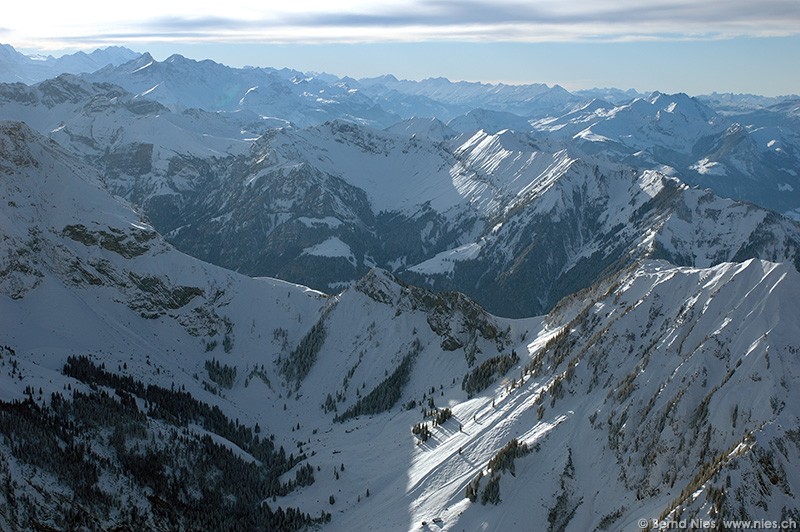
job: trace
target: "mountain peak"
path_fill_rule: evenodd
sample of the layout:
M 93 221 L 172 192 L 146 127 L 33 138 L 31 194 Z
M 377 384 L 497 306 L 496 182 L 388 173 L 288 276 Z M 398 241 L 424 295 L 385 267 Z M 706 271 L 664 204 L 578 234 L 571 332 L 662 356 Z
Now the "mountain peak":
M 355 288 L 358 291 L 367 295 L 374 300 L 384 303 L 391 303 L 395 301 L 399 295 L 402 285 L 398 278 L 386 270 L 379 268 L 373 268 L 356 283 Z
M 164 60 L 164 63 L 196 63 L 196 61 L 189 59 L 182 55 L 177 53 L 174 53 Z
M 155 59 L 152 56 L 149 52 L 145 52 L 139 56 L 121 65 L 121 68 L 130 73 L 134 73 L 139 71 L 156 63 Z
M 365 82 L 380 83 L 398 83 L 399 81 L 395 75 L 391 74 L 384 74 L 386 75 L 377 76 L 373 78 L 363 78 L 359 81 Z
M 12 45 L 0 43 L 0 52 L 7 56 L 22 57 L 26 57 L 25 55 L 17 51 Z
M 550 92 L 563 94 L 572 95 L 572 93 L 560 85 L 556 84 L 549 88 Z

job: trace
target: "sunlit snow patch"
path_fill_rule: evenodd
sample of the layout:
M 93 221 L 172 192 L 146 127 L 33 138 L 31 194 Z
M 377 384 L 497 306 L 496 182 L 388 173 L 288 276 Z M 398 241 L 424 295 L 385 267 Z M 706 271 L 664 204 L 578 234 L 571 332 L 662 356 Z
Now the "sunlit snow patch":
M 136 97 L 142 97 L 148 95 L 160 86 L 160 83 L 137 95 Z
M 652 198 L 656 196 L 663 188 L 663 180 L 659 173 L 652 171 L 645 171 L 639 181 L 640 186 L 642 191 Z
M 287 287 L 309 294 L 311 294 L 322 297 L 328 297 L 325 293 L 308 287 L 280 279 L 269 277 L 255 277 L 256 280 L 269 284 L 275 287 Z
M 141 71 L 149 67 L 153 64 L 153 61 L 150 61 L 150 62 L 143 66 L 132 71 L 131 70 L 131 74 Z
M 245 100 L 245 99 L 249 93 L 259 88 L 257 87 L 259 86 L 255 86 L 248 89 L 243 96 L 239 101 L 239 105 L 243 105 Z
M 307 227 L 312 228 L 322 225 L 326 226 L 330 228 L 336 228 L 342 225 L 342 223 L 338 218 L 327 216 L 329 217 L 320 218 L 298 217 L 297 220 L 302 223 Z
M 427 274 L 435 274 L 452 273 L 456 262 L 474 259 L 479 253 L 482 247 L 482 243 L 471 243 L 460 247 L 442 252 L 427 260 L 408 269 L 416 273 Z
M 707 158 L 703 158 L 690 167 L 690 169 L 694 170 L 703 175 L 712 175 L 725 176 L 727 173 L 724 165 L 718 162 L 711 161 Z
M 302 255 L 307 255 L 327 257 L 343 257 L 352 263 L 356 263 L 355 258 L 350 247 L 337 237 L 331 237 L 320 243 L 303 250 Z
M 593 132 L 590 128 L 586 128 L 573 136 L 573 139 L 582 139 L 586 141 L 595 142 L 611 142 L 611 139 L 605 136 Z

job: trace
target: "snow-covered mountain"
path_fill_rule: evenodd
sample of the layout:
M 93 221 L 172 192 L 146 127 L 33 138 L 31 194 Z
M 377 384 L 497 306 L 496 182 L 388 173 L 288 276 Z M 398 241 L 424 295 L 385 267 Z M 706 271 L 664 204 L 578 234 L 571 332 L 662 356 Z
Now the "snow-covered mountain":
M 599 99 L 619 105 L 628 103 L 637 98 L 643 98 L 648 95 L 639 92 L 634 89 L 623 90 L 616 88 L 594 88 L 592 89 L 587 89 L 574 91 L 574 94 L 592 100 Z
M 449 139 L 458 135 L 458 132 L 437 118 L 428 118 L 414 117 L 399 122 L 387 128 L 386 131 L 407 136 L 421 136 L 436 141 L 443 141 Z
M 284 69 L 256 68 L 235 69 L 210 61 L 194 61 L 175 54 L 161 63 L 146 53 L 127 64 L 108 67 L 86 76 L 86 80 L 117 84 L 133 94 L 158 101 L 177 113 L 191 107 L 212 111 L 245 111 L 262 120 L 262 124 L 274 127 L 290 123 L 303 127 L 338 119 L 379 128 L 390 127 L 402 119 L 430 117 L 446 122 L 456 131 L 473 133 L 481 129 L 493 133 L 506 129 L 528 132 L 532 126 L 549 136 L 591 154 L 600 152 L 616 161 L 677 175 L 688 184 L 712 188 L 718 195 L 751 202 L 798 218 L 800 184 L 796 169 L 800 163 L 800 127 L 797 122 L 796 99 L 789 97 L 768 99 L 745 95 L 711 95 L 695 99 L 683 94 L 666 95 L 658 92 L 645 96 L 632 91 L 604 89 L 571 93 L 558 86 L 488 84 L 450 81 L 441 77 L 419 81 L 399 80 L 390 75 L 360 80 Z
M 479 459 L 477 468 L 458 467 L 474 458 L 478 445 L 470 441 L 459 456 L 441 460 L 459 488 L 471 483 L 478 502 L 470 504 L 453 496 L 447 522 L 455 513 L 459 524 L 488 522 L 496 529 L 540 522 L 550 530 L 638 530 L 640 519 L 661 519 L 787 519 L 797 514 L 798 453 L 796 423 L 798 412 L 789 406 L 797 375 L 797 323 L 785 313 L 797 295 L 797 272 L 791 268 L 753 260 L 740 264 L 725 264 L 709 269 L 683 269 L 649 261 L 565 301 L 543 321 L 551 334 L 539 334 L 529 347 L 533 357 L 522 373 L 512 372 L 491 403 L 478 400 L 476 421 L 463 429 L 470 434 L 502 425 L 502 435 L 494 448 L 513 438 L 528 447 L 506 447 L 506 454 L 492 463 Z M 453 409 L 456 418 L 464 418 L 465 404 Z M 431 515 L 439 509 L 431 505 L 419 514 Z M 501 499 L 497 507 L 477 504 Z M 760 499 L 759 510 L 746 508 Z M 437 443 L 452 450 L 456 444 Z
M 474 109 L 463 115 L 456 117 L 448 122 L 448 127 L 460 133 L 468 133 L 472 134 L 482 130 L 489 133 L 495 133 L 505 130 L 510 130 L 521 133 L 532 131 L 531 125 L 527 119 L 512 113 L 500 111 L 491 111 L 483 109 Z
M 136 95 L 157 101 L 176 111 L 194 107 L 208 111 L 249 111 L 263 118 L 306 126 L 338 118 L 385 127 L 398 121 L 397 116 L 384 110 L 359 91 L 342 82 L 329 83 L 323 79 L 296 71 L 265 68 L 252 68 L 236 69 L 209 60 L 197 61 L 175 54 L 160 63 L 147 53 L 123 65 L 107 67 L 84 77 L 92 81 L 113 83 Z
M 431 259 L 408 268 L 409 279 L 441 289 L 457 287 L 503 315 L 522 316 L 547 310 L 561 298 L 641 257 L 664 258 L 677 265 L 708 267 L 721 262 L 755 257 L 788 262 L 800 267 L 800 226 L 769 211 L 717 197 L 710 192 L 691 188 L 665 175 L 650 171 L 639 172 L 627 166 L 604 166 L 563 154 L 560 166 L 538 176 L 512 201 L 486 225 L 486 229 L 469 244 L 440 253 Z
M 691 188 L 665 175 L 561 149 L 545 140 L 509 131 L 490 134 L 483 132 L 438 140 L 421 135 L 377 130 L 349 123 L 334 122 L 311 128 L 274 130 L 257 141 L 249 155 L 240 157 L 228 173 L 211 178 L 187 195 L 173 224 L 160 227 L 177 247 L 193 255 L 250 275 L 271 275 L 331 291 L 353 283 L 374 266 L 390 269 L 408 280 L 435 288 L 463 291 L 499 315 L 527 316 L 547 311 L 561 298 L 642 257 L 665 258 L 678 265 L 703 266 L 755 257 L 799 264 L 800 226 L 755 206 L 718 198 L 709 192 Z M 154 209 L 147 214 L 154 220 L 167 220 L 167 215 Z
M 359 79 L 356 86 L 383 107 L 405 118 L 416 116 L 435 116 L 442 120 L 447 120 L 476 109 L 514 113 L 518 116 L 527 117 L 538 117 L 558 115 L 584 102 L 584 98 L 570 93 L 558 85 L 551 87 L 544 84 L 510 85 L 501 83 L 495 84 L 462 81 L 454 82 L 442 77 L 425 79 L 421 81 L 399 80 L 391 74 L 374 78 Z
M 621 107 L 597 100 L 556 120 L 535 123 L 541 131 L 527 134 L 528 121 L 510 113 L 476 110 L 445 124 L 435 119 L 410 119 L 381 130 L 348 121 L 335 121 L 300 129 L 264 119 L 249 111 L 211 112 L 194 109 L 174 111 L 146 96 L 134 96 L 116 85 L 66 75 L 32 86 L 0 85 L 0 111 L 5 117 L 23 120 L 103 171 L 109 189 L 139 206 L 158 230 L 180 249 L 210 262 L 254 276 L 275 276 L 330 292 L 353 284 L 375 265 L 392 271 L 413 283 L 465 292 L 499 315 L 524 316 L 546 312 L 562 297 L 641 257 L 665 257 L 679 265 L 709 265 L 748 258 L 796 261 L 797 226 L 763 211 L 694 191 L 665 176 L 707 175 L 711 186 L 718 165 L 711 159 L 740 161 L 739 166 L 758 170 L 761 152 L 753 139 L 768 132 L 729 127 L 716 136 L 726 120 L 692 98 L 659 94 Z M 208 90 L 231 69 L 215 63 L 202 64 L 176 58 L 171 62 L 149 64 L 143 71 L 211 71 Z M 689 165 L 694 158 L 684 157 L 684 172 L 655 161 L 657 155 L 702 149 L 707 155 L 706 166 Z M 752 195 L 764 190 L 767 179 L 730 181 L 726 189 L 741 192 L 750 183 Z M 783 200 L 791 197 L 792 185 L 780 182 Z M 728 219 L 732 225 L 709 224 L 711 215 Z M 275 71 L 274 76 L 291 80 L 290 72 Z M 638 141 L 623 132 L 638 130 Z
M 752 94 L 721 93 L 713 92 L 714 93 L 698 96 L 697 98 L 710 107 L 714 108 L 718 113 L 734 115 L 752 111 L 756 111 L 783 103 L 790 100 L 796 100 L 798 96 L 790 96 L 768 97 Z
M 117 86 L 106 83 L 91 83 L 71 74 L 64 74 L 55 78 L 30 86 L 19 84 L 0 84 L 0 110 L 7 119 L 23 120 L 38 131 L 47 134 L 78 155 L 85 156 L 114 151 L 123 145 L 146 142 L 165 152 L 202 157 L 232 155 L 246 150 L 254 138 L 268 127 L 257 116 L 246 113 L 213 113 L 195 109 L 175 113 L 153 100 L 134 96 Z M 253 131 L 245 130 L 249 125 Z
M 566 138 L 580 138 L 589 142 L 608 142 L 618 144 L 618 149 L 634 153 L 644 150 L 659 148 L 680 152 L 690 151 L 696 142 L 702 138 L 720 132 L 724 127 L 712 109 L 706 107 L 697 100 L 684 94 L 668 95 L 655 92 L 647 98 L 638 98 L 624 105 L 614 106 L 605 105 L 600 99 L 555 119 L 546 119 L 535 124 L 540 130 L 556 133 Z
M 63 75 L 32 86 L 20 84 L 0 84 L 0 116 L 25 122 L 31 127 L 57 141 L 71 152 L 102 170 L 107 185 L 112 192 L 133 201 L 149 212 L 156 209 L 148 204 L 156 200 L 159 209 L 165 210 L 176 201 L 180 202 L 180 194 L 193 189 L 195 182 L 213 166 L 238 154 L 247 152 L 255 138 L 271 126 L 256 115 L 247 112 L 215 113 L 194 109 L 175 112 L 152 100 L 132 95 L 120 87 L 106 83 L 91 83 L 73 75 Z
M 390 75 L 366 79 L 340 78 L 328 74 L 306 73 L 287 69 L 257 68 L 232 68 L 209 60 L 195 61 L 176 54 L 159 63 L 146 53 L 131 62 L 102 69 L 86 77 L 92 81 L 112 82 L 135 94 L 146 95 L 173 109 L 189 107 L 217 110 L 247 109 L 266 117 L 277 117 L 301 126 L 317 124 L 334 119 L 343 119 L 376 126 L 388 126 L 402 119 L 431 116 L 446 122 L 476 109 L 506 113 L 515 117 L 536 118 L 559 115 L 585 103 L 587 98 L 575 95 L 557 85 L 552 87 L 543 84 L 517 85 L 452 82 L 444 78 L 427 79 L 422 81 L 399 80 Z
M 710 188 L 724 197 L 749 201 L 779 212 L 791 214 L 800 204 L 800 181 L 796 170 L 800 164 L 800 128 L 791 98 L 782 100 L 780 104 L 743 111 L 718 113 L 703 102 L 707 101 L 681 94 L 670 95 L 655 93 L 646 98 L 639 98 L 618 106 L 598 99 L 563 116 L 545 118 L 532 123 L 534 128 L 567 142 L 575 143 L 588 153 L 602 153 L 617 160 L 678 175 L 689 184 Z
M 695 267 L 678 267 L 661 260 L 638 260 L 564 299 L 546 316 L 514 320 L 495 317 L 461 294 L 432 292 L 406 284 L 385 271 L 374 270 L 336 297 L 274 279 L 251 279 L 178 253 L 123 200 L 110 196 L 96 170 L 21 123 L 0 123 L 0 308 L 3 340 L 0 349 L 0 457 L 2 528 L 114 528 L 297 529 L 314 525 L 337 531 L 357 528 L 459 530 L 524 528 L 535 522 L 551 530 L 638 530 L 640 519 L 676 518 L 797 520 L 800 452 L 797 403 L 790 399 L 798 383 L 800 275 L 791 264 L 751 260 L 708 267 L 709 255 L 694 257 Z M 620 183 L 631 183 L 658 204 L 696 201 L 695 209 L 679 209 L 652 233 L 676 237 L 707 226 L 746 227 L 756 212 L 650 173 L 641 176 L 595 179 L 624 196 Z M 533 192 L 542 198 L 580 176 L 574 168 Z M 772 234 L 777 258 L 785 222 L 760 223 Z M 274 161 L 282 155 L 280 133 L 268 142 Z M 363 139 L 363 149 L 382 146 L 392 154 L 381 138 Z M 507 149 L 511 140 L 493 139 Z
M 76 74 L 93 72 L 109 65 L 119 65 L 130 61 L 141 55 L 124 47 L 114 46 L 95 50 L 91 53 L 79 52 L 64 55 L 57 58 L 50 55 L 46 56 L 30 56 L 20 53 L 9 44 L 0 44 L 0 83 L 8 83 L 19 82 L 29 84 L 40 82 L 57 76 L 64 73 Z

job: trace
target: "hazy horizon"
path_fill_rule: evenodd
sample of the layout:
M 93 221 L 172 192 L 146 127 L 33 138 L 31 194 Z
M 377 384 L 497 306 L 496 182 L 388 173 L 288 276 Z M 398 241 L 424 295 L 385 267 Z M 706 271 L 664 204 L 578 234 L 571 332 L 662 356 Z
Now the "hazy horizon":
M 322 72 L 357 78 L 391 74 L 406 80 L 441 76 L 456 81 L 558 84 L 570 90 L 609 87 L 638 90 L 703 94 L 714 92 L 750 93 L 771 96 L 800 93 L 800 69 L 788 68 L 786 63 L 800 51 L 800 4 L 791 0 L 769 0 L 756 4 L 742 0 L 717 1 L 700 4 L 669 0 L 654 5 L 624 0 L 583 3 L 577 1 L 522 3 L 513 0 L 422 1 L 399 1 L 377 4 L 360 0 L 350 0 L 333 5 L 315 0 L 275 6 L 242 1 L 226 3 L 222 11 L 218 3 L 201 0 L 190 11 L 151 0 L 142 0 L 133 11 L 107 10 L 93 4 L 49 6 L 46 10 L 32 4 L 7 6 L 0 30 L 0 40 L 26 53 L 66 53 L 119 45 L 163 59 L 175 52 L 194 59 L 210 59 L 234 67 L 249 65 Z

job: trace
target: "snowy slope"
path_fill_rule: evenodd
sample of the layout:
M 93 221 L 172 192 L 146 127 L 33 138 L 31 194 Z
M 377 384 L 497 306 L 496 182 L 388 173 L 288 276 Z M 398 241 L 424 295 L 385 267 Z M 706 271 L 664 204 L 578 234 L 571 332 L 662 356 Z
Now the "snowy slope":
M 0 127 L 0 170 L 3 174 L 2 255 L 0 274 L 3 351 L 14 371 L 3 371 L 2 401 L 21 399 L 28 389 L 42 389 L 42 398 L 69 387 L 89 392 L 89 387 L 60 373 L 69 356 L 88 355 L 132 378 L 168 389 L 178 387 L 252 428 L 256 422 L 278 436 L 278 444 L 293 450 L 302 437 L 290 434 L 296 421 L 315 418 L 328 393 L 340 392 L 342 407 L 354 404 L 364 386 L 378 384 L 408 351 L 435 366 L 444 346 L 447 350 L 445 368 L 467 368 L 468 352 L 478 361 L 508 341 L 498 321 L 461 295 L 439 296 L 400 285 L 386 274 L 375 273 L 356 290 L 334 298 L 296 285 L 271 279 L 251 279 L 195 260 L 172 249 L 126 204 L 108 194 L 96 172 L 23 124 L 4 121 Z M 329 331 L 324 351 L 305 365 L 298 349 L 317 324 Z M 219 384 L 206 364 L 218 359 L 237 376 L 230 384 Z M 427 377 L 410 388 L 416 393 L 434 383 Z M 52 515 L 56 501 L 42 502 L 45 515 Z M 4 463 L 17 463 L 3 446 Z M 226 446 L 233 445 L 218 434 L 214 438 Z M 344 381 L 339 391 L 329 384 Z M 319 420 L 330 424 L 330 413 Z M 368 353 L 371 362 L 360 365 Z M 287 415 L 285 401 L 293 406 Z
M 438 253 L 469 243 L 484 231 L 486 222 L 509 208 L 533 182 L 557 179 L 570 160 L 564 151 L 544 151 L 527 135 L 504 130 L 493 136 L 482 132 L 441 140 L 403 128 L 378 131 L 363 126 L 337 121 L 310 128 L 273 130 L 257 141 L 248 157 L 239 157 L 227 174 L 218 175 L 188 198 L 176 224 L 161 227 L 179 248 L 211 262 L 254 275 L 277 276 L 328 290 L 353 282 L 375 265 L 395 270 L 425 261 Z M 309 261 L 305 250 L 334 237 L 350 247 L 356 262 L 333 260 L 325 266 L 318 260 Z M 312 226 L 302 220 L 334 219 L 337 223 Z M 147 211 L 152 220 L 162 219 L 155 213 Z
M 48 296 L 76 311 L 59 313 L 58 323 L 49 324 L 66 340 L 66 345 L 82 345 L 84 341 L 98 342 L 105 334 L 92 335 L 72 328 L 84 322 L 79 318 L 86 313 L 103 317 L 107 330 L 113 332 L 136 316 L 141 324 L 151 323 L 185 330 L 166 342 L 223 340 L 230 317 L 217 314 L 215 309 L 227 306 L 231 297 L 249 300 L 254 292 L 285 294 L 286 288 L 306 298 L 307 291 L 287 283 L 249 280 L 192 259 L 172 249 L 130 206 L 111 196 L 94 170 L 69 156 L 54 141 L 47 141 L 22 124 L 4 121 L 2 129 L 2 149 L 4 177 L 4 201 L 9 207 L 3 211 L 5 244 L 3 287 L 7 305 L 19 300 L 43 303 Z M 8 312 L 20 323 L 7 329 L 22 339 L 40 341 L 34 336 L 25 331 L 36 324 L 25 319 L 25 313 Z M 153 342 L 159 333 L 155 330 L 136 342 Z M 225 291 L 245 282 L 247 288 L 228 295 Z M 314 295 L 309 304 L 319 306 Z M 115 335 L 108 334 L 113 345 Z M 113 315 L 104 313 L 116 308 Z
M 444 211 L 459 204 L 461 197 L 449 182 L 448 163 L 451 156 L 442 145 L 426 138 L 417 139 L 414 133 L 394 134 L 340 121 L 335 121 L 302 130 L 284 129 L 260 139 L 254 149 L 271 166 L 306 163 L 327 174 L 339 177 L 349 184 L 367 192 L 373 211 L 411 211 L 428 200 L 436 211 Z
M 550 530 L 638 530 L 639 519 L 662 519 L 677 506 L 683 509 L 682 518 L 780 519 L 798 511 L 795 493 L 798 488 L 797 410 L 788 399 L 798 380 L 796 339 L 800 329 L 790 313 L 798 297 L 798 273 L 786 266 L 750 260 L 742 264 L 725 264 L 709 269 L 681 269 L 657 262 L 646 262 L 610 281 L 566 301 L 544 319 L 542 332 L 530 341 L 521 384 L 519 368 L 509 372 L 507 385 L 475 399 L 451 403 L 454 417 L 464 424 L 461 430 L 436 430 L 434 443 L 420 446 L 413 454 L 405 491 L 413 509 L 408 513 L 381 506 L 381 515 L 397 516 L 393 528 L 417 528 L 420 522 L 440 517 L 443 529 L 503 529 L 535 526 Z M 515 459 L 515 474 L 499 472 L 499 505 L 479 503 L 492 475 L 487 462 L 513 437 L 530 446 L 532 453 Z M 465 499 L 466 487 L 482 470 L 485 476 L 479 483 L 478 503 Z M 714 496 L 714 489 L 725 493 L 725 497 Z
M 450 407 L 455 418 L 433 429 L 429 440 L 412 446 L 407 426 L 426 420 L 416 412 L 401 412 L 347 422 L 339 440 L 335 429 L 318 440 L 334 469 L 340 460 L 348 466 L 340 476 L 347 481 L 336 493 L 338 513 L 333 530 L 357 528 L 368 522 L 389 530 L 429 529 L 439 530 L 527 528 L 532 523 L 547 530 L 582 530 L 602 528 L 637 531 L 639 519 L 655 520 L 678 505 L 686 508 L 684 517 L 708 518 L 713 504 L 716 518 L 775 519 L 798 512 L 794 492 L 798 480 L 797 411 L 784 399 L 799 379 L 795 341 L 800 330 L 787 312 L 796 304 L 800 278 L 795 269 L 758 260 L 706 269 L 676 268 L 661 262 L 645 262 L 564 302 L 546 318 L 512 323 L 512 334 L 522 340 L 517 352 L 528 353 L 500 384 L 470 400 L 444 383 L 443 395 L 435 394 L 436 405 Z M 486 465 L 513 437 L 529 446 L 532 454 L 516 458 L 515 474 L 499 473 L 499 505 L 479 503 L 491 474 Z M 304 505 L 323 500 L 327 492 L 311 488 L 289 498 L 290 503 Z M 469 503 L 464 490 L 481 470 L 485 475 L 479 486 L 479 502 Z M 396 476 L 386 465 L 399 463 L 408 469 Z M 346 461 L 349 449 L 358 457 L 356 467 Z M 747 488 L 755 482 L 765 487 L 759 493 Z M 727 498 L 714 497 L 714 489 L 725 491 Z M 436 376 L 438 368 L 428 368 L 423 375 Z
M 463 241 L 430 259 L 408 267 L 405 274 L 411 281 L 441 289 L 457 289 L 471 295 L 496 313 L 513 316 L 524 316 L 549 310 L 560 298 L 641 257 L 664 258 L 678 265 L 711 266 L 720 262 L 755 257 L 798 264 L 800 229 L 795 223 L 754 206 L 723 199 L 652 171 L 638 172 L 629 167 L 592 163 L 590 158 L 575 159 L 565 152 L 556 160 L 542 158 L 547 164 L 537 164 L 537 158 L 521 159 L 517 153 L 515 157 L 478 159 L 486 164 L 508 165 L 504 176 L 514 175 L 520 178 L 505 185 L 507 194 L 499 213 L 488 219 L 483 232 L 470 241 Z M 498 143 L 497 137 L 480 141 Z M 469 249 L 467 256 L 457 250 Z

